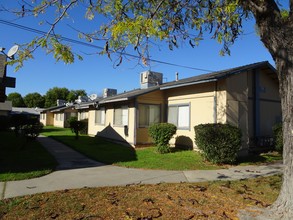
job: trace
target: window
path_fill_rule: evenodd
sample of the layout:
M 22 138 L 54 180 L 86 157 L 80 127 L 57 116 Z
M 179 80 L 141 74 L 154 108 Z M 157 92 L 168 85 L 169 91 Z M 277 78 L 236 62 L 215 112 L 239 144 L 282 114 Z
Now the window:
M 119 126 L 123 126 L 128 125 L 128 107 L 126 106 L 121 106 L 123 107 L 114 109 L 114 125 Z
M 190 106 L 189 104 L 187 105 L 173 105 L 168 107 L 168 122 L 173 124 L 177 126 L 178 129 L 189 129 L 190 127 Z
M 80 115 L 80 120 L 88 119 L 88 113 L 86 112 L 80 112 L 80 113 L 79 117 Z
M 101 108 L 101 109 L 95 111 L 95 124 L 100 124 L 104 125 L 105 123 L 105 108 Z
M 160 121 L 161 116 L 160 115 L 160 105 L 138 104 L 140 105 L 138 106 L 139 112 L 139 127 L 146 127 L 154 123 L 159 123 Z

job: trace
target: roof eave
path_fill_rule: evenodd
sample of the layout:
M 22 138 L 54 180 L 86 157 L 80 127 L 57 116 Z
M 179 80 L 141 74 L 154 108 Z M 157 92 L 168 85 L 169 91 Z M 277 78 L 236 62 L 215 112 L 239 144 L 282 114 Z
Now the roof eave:
M 205 83 L 218 81 L 218 79 L 214 78 L 215 79 L 203 80 L 192 82 L 185 83 L 172 85 L 159 88 L 161 89 L 159 90 L 163 90 L 175 88 L 186 86 L 192 85 L 201 84 Z

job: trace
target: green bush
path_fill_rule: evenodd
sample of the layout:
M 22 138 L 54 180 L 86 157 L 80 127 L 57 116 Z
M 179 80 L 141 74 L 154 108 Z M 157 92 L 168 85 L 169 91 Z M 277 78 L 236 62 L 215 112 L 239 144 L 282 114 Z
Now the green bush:
M 0 131 L 5 131 L 9 129 L 10 125 L 10 120 L 9 116 L 0 115 Z
M 168 123 L 157 123 L 151 125 L 148 130 L 149 134 L 152 138 L 154 141 L 156 146 L 157 146 L 159 154 L 160 153 L 166 153 L 170 152 L 169 142 L 172 137 L 176 132 L 177 129 L 175 125 Z
M 195 142 L 198 148 L 200 149 L 203 156 L 207 161 L 217 164 L 221 164 L 225 163 L 230 164 L 234 163 L 237 157 L 237 154 L 240 149 L 241 145 L 241 131 L 239 128 L 226 124 L 202 124 L 194 127 L 195 131 Z
M 282 153 L 283 151 L 283 140 L 282 125 L 283 124 L 279 123 L 273 126 L 274 142 L 275 140 L 275 147 L 276 151 L 279 151 L 277 152 Z
M 34 139 L 39 136 L 39 135 L 42 130 L 44 125 L 41 122 L 37 121 L 36 122 L 25 124 L 27 125 L 22 126 L 22 129 L 23 133 L 26 137 L 30 139 Z
M 87 125 L 86 121 L 85 120 L 79 121 L 78 121 L 76 117 L 72 117 L 68 119 L 68 121 L 70 128 L 73 133 L 75 133 L 75 138 L 77 139 L 79 138 L 79 134 L 86 129 Z

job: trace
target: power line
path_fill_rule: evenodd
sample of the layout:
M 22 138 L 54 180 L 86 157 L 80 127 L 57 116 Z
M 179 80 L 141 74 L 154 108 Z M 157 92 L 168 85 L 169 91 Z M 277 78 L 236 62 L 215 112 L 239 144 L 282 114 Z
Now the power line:
M 7 21 L 3 20 L 0 19 L 0 23 L 6 25 L 16 28 L 31 32 L 36 33 L 41 35 L 45 35 L 48 33 L 44 31 L 43 31 L 33 28 Z M 174 66 L 183 68 L 201 71 L 209 72 L 213 72 L 213 70 L 210 70 L 198 68 L 182 65 L 172 63 L 155 59 L 151 59 L 150 57 L 149 61 L 166 65 Z M 88 43 L 81 41 L 76 40 L 69 38 L 61 36 L 63 35 L 58 35 L 57 37 L 62 40 L 72 43 L 81 45 L 83 46 L 92 47 L 92 48 L 104 50 L 104 48 L 103 47 Z M 122 52 L 118 54 L 120 54 L 131 57 L 139 59 L 142 57 L 124 52 Z M 113 51 L 113 52 L 117 53 L 118 52 Z M 53 36 L 52 33 L 51 36 Z

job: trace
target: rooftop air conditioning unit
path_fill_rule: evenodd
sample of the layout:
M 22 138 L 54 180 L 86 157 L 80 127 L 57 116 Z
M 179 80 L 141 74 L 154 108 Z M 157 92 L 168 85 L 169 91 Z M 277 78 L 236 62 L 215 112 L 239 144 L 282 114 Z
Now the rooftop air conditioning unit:
M 141 73 L 140 81 L 141 87 L 142 89 L 147 88 L 158 85 L 162 84 L 163 76 L 163 74 L 158 72 L 148 71 L 146 71 Z

